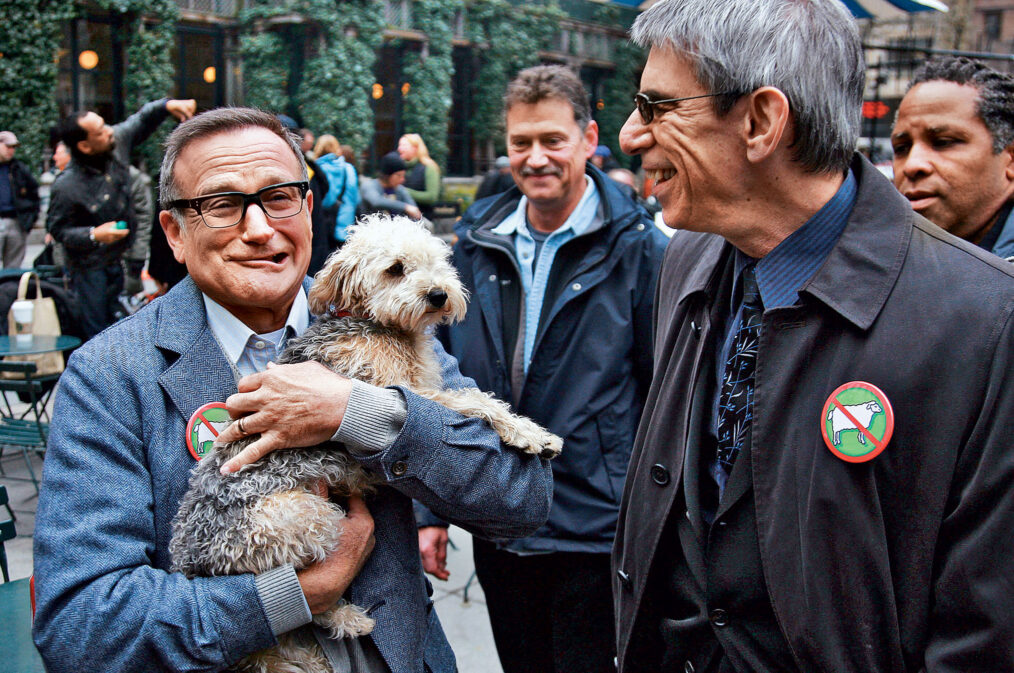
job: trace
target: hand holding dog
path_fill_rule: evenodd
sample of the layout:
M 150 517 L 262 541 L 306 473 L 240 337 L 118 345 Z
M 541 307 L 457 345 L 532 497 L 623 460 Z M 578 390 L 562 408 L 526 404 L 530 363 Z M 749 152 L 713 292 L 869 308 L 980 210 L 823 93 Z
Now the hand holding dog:
M 375 544 L 374 529 L 374 521 L 363 500 L 357 496 L 351 496 L 348 502 L 348 510 L 346 516 L 342 521 L 342 534 L 340 547 L 323 561 L 312 565 L 296 573 L 312 614 L 317 615 L 326 611 L 337 603 L 361 569 L 372 552 Z
M 317 362 L 305 362 L 297 364 L 279 365 L 269 364 L 267 370 L 244 377 L 238 383 L 238 392 L 226 400 L 227 409 L 233 418 L 241 418 L 242 422 L 233 423 L 216 438 L 219 443 L 234 442 L 257 432 L 261 436 L 221 467 L 222 474 L 231 473 L 277 449 L 315 446 L 330 439 L 337 430 L 344 416 L 352 386 L 351 381 L 333 372 Z

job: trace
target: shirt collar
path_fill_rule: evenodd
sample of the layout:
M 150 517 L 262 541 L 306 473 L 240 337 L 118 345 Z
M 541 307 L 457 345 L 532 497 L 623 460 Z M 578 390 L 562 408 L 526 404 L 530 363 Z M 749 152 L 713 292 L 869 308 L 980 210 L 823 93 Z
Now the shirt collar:
M 211 298 L 202 293 L 209 326 L 229 361 L 234 364 L 238 362 L 251 335 L 256 334 L 248 326 Z M 309 324 L 309 312 L 306 294 L 302 286 L 300 287 L 291 307 L 285 326 L 291 327 L 294 335 L 299 337 Z
M 796 304 L 798 292 L 821 266 L 844 230 L 856 200 L 857 192 L 857 180 L 850 169 L 838 192 L 805 223 L 760 260 L 754 260 L 737 249 L 735 270 L 737 279 L 745 266 L 756 261 L 756 273 L 762 301 L 766 309 Z
M 597 222 L 601 225 L 601 218 L 594 217 L 601 203 L 601 199 L 594 181 L 586 174 L 586 187 L 579 202 L 562 226 L 551 234 L 555 235 L 567 231 L 573 231 L 573 236 L 579 236 L 589 232 Z M 505 218 L 501 223 L 490 231 L 499 235 L 512 235 L 518 233 L 529 236 L 526 213 L 528 200 L 523 194 L 516 209 Z
M 978 246 L 986 251 L 993 252 L 1001 236 L 1014 221 L 1014 200 L 1005 203 L 996 214 L 996 220 L 979 243 Z

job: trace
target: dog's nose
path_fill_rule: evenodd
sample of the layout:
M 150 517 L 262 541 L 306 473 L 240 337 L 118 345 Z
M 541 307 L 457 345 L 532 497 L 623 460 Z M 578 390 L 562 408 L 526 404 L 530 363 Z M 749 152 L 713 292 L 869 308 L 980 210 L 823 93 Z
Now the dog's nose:
M 442 290 L 436 289 L 438 290 L 431 290 L 426 297 L 431 305 L 436 308 L 441 308 L 446 302 L 449 296 Z

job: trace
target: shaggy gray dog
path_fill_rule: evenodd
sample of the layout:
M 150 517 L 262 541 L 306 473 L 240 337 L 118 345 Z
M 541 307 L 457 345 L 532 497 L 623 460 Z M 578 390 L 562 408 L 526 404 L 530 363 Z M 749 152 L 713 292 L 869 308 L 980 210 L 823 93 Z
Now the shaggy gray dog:
M 450 247 L 407 218 L 373 215 L 351 228 L 348 241 L 316 276 L 308 298 L 311 311 L 321 317 L 300 337 L 291 341 L 279 359 L 280 364 L 315 360 L 342 374 L 379 386 L 402 385 L 465 415 L 485 419 L 509 446 L 547 458 L 555 457 L 562 449 L 562 441 L 530 420 L 511 413 L 507 405 L 476 389 L 444 390 L 432 343 L 431 326 L 463 318 L 467 299 L 449 259 Z M 316 493 L 315 486 L 325 482 L 331 495 L 342 497 L 368 492 L 375 481 L 349 454 L 332 446 L 277 451 L 229 476 L 220 475 L 220 466 L 257 438 L 258 434 L 228 445 L 218 446 L 194 468 L 189 489 L 173 522 L 172 569 L 191 577 L 263 572 L 290 562 L 297 570 L 324 559 L 340 545 L 343 509 Z M 266 672 L 319 673 L 332 670 L 315 640 L 298 631 L 279 636 L 279 645 L 246 657 L 233 670 Z M 360 607 L 343 602 L 313 619 L 337 638 L 370 634 L 375 623 Z

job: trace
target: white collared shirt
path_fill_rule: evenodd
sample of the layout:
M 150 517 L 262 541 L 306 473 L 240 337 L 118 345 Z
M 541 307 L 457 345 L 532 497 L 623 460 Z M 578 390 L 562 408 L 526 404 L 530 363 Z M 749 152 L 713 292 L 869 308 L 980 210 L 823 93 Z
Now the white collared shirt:
M 309 325 L 310 317 L 305 289 L 300 287 L 291 307 L 284 329 L 267 335 L 258 335 L 224 307 L 202 292 L 209 326 L 228 360 L 237 370 L 241 377 L 263 370 L 268 360 L 275 360 L 285 346 L 286 336 L 300 336 Z

